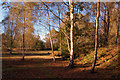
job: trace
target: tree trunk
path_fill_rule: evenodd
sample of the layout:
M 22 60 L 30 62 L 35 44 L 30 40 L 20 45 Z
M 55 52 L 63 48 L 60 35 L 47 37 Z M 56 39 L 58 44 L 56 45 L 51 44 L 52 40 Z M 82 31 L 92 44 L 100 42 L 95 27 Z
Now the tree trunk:
M 109 42 L 108 43 L 109 36 L 109 31 L 110 23 L 110 19 L 109 8 L 107 8 L 107 27 L 106 32 L 107 36 L 106 37 L 106 43 L 108 46 Z M 108 4 L 107 6 L 109 6 Z
M 105 36 L 104 45 L 106 45 L 106 47 L 109 43 L 109 33 L 110 21 L 110 14 L 109 7 L 109 3 L 106 3 L 105 5 L 105 9 L 104 22 L 104 38 Z
M 118 4 L 118 20 L 117 31 L 116 44 L 118 43 L 119 32 L 120 24 L 120 4 Z
M 24 46 L 25 48 L 24 43 L 24 29 L 23 32 L 23 44 L 22 55 L 22 60 L 24 60 Z
M 116 43 L 117 45 L 118 41 L 119 31 L 119 24 L 117 27 L 117 32 Z
M 117 34 L 118 32 L 117 37 L 117 43 L 118 55 L 118 65 L 120 65 L 120 38 L 119 29 L 118 31 Z M 118 18 L 119 16 L 118 21 L 118 27 L 120 30 L 120 4 L 118 2 L 118 15 L 119 13 Z
M 13 37 L 12 33 L 13 23 L 13 19 L 12 21 L 11 30 L 11 34 L 10 45 L 10 54 L 12 54 L 12 42 L 13 44 L 12 37 Z
M 60 53 L 62 56 L 62 47 L 61 38 L 62 40 L 61 35 L 61 29 L 60 22 L 60 18 L 59 20 L 59 32 L 60 36 L 59 34 L 60 38 Z M 59 6 L 58 4 L 58 8 L 59 18 L 60 16 L 60 11 Z M 63 55 L 62 58 L 63 60 Z
M 50 24 L 50 19 L 48 23 L 49 23 L 49 34 L 51 45 L 52 52 L 53 58 L 54 63 L 55 62 L 55 58 L 54 51 L 53 42 L 51 33 Z M 49 19 L 49 13 L 47 9 L 48 17 Z
M 72 48 L 74 48 L 73 43 L 74 45 L 73 40 L 73 29 L 74 25 L 73 18 L 73 11 L 74 13 L 73 8 L 73 1 L 71 0 L 69 0 L 70 11 L 70 15 L 71 27 L 70 33 L 71 45 L 70 58 L 70 62 L 69 66 L 71 69 L 74 65 L 73 58 L 74 49 Z
M 25 45 L 24 46 L 24 41 L 25 29 L 25 13 L 23 13 L 24 15 L 24 23 L 23 27 L 24 25 L 23 30 L 23 43 L 22 56 L 22 60 L 24 60 L 24 55 L 25 57 L 24 53 L 24 49 Z
M 94 73 L 94 70 L 97 58 L 97 54 L 98 42 L 98 34 L 99 22 L 100 10 L 100 4 L 99 0 L 98 0 L 97 7 L 97 13 L 96 22 L 96 26 L 95 39 L 95 49 L 94 60 L 92 64 L 92 71 L 90 72 Z

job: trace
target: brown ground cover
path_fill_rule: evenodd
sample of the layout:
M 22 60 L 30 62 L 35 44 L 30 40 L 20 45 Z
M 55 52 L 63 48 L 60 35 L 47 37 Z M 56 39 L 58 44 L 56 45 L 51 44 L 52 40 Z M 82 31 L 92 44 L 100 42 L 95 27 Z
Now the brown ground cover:
M 56 59 L 56 63 L 53 62 L 52 59 L 34 58 L 28 58 L 24 61 L 20 60 L 19 58 L 15 59 L 11 58 L 10 60 L 10 58 L 6 59 L 8 58 L 3 58 L 2 63 L 2 80 L 10 80 L 8 79 L 16 80 L 21 79 L 19 80 L 26 79 L 24 80 L 28 79 L 26 80 L 33 78 L 31 79 L 36 78 L 102 78 L 100 79 L 107 78 L 111 78 L 115 79 L 116 77 L 116 79 L 120 78 L 118 73 L 120 72 L 120 68 L 118 67 L 117 67 L 113 69 L 104 69 L 101 67 L 97 67 L 96 72 L 98 73 L 91 74 L 90 72 L 91 66 L 78 65 L 76 64 L 74 68 L 70 69 L 67 67 L 69 63 L 69 61 L 63 61 L 59 58 Z

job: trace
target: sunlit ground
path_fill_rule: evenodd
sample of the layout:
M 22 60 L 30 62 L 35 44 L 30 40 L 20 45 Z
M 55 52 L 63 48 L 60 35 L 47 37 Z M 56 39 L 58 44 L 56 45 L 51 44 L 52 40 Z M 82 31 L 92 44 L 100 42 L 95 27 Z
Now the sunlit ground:
M 52 56 L 51 51 L 26 51 L 25 53 L 25 57 L 23 58 L 28 59 L 53 59 L 53 54 Z M 8 56 L 9 52 L 3 52 L 4 55 L 1 56 L 0 59 L 20 59 L 21 58 L 22 60 L 22 52 L 13 52 L 13 55 L 9 55 Z M 55 55 L 58 54 L 58 51 L 54 51 Z M 55 56 L 55 58 L 59 58 L 61 57 Z M 18 56 L 18 54 L 19 54 L 19 55 Z
M 31 56 L 26 56 L 23 58 L 28 59 L 52 59 L 54 57 L 51 55 L 39 56 L 34 55 L 34 56 L 29 55 Z M 22 56 L 20 55 L 18 56 L 10 56 L 4 57 L 0 57 L 0 59 L 15 59 L 13 60 L 18 59 L 22 59 Z M 59 57 L 55 56 L 57 57 L 54 58 L 61 58 Z
M 79 62 L 76 62 L 77 59 L 73 61 L 75 61 L 75 63 L 79 63 L 80 64 L 75 64 L 75 67 L 71 69 L 68 68 L 69 62 L 69 60 L 66 60 L 62 61 L 62 59 L 60 57 L 56 56 L 56 62 L 53 62 L 53 58 L 51 52 L 49 55 L 48 52 L 50 51 L 44 51 L 38 52 L 40 51 L 34 53 L 26 52 L 25 60 L 23 62 L 22 57 L 22 55 L 21 54 L 17 55 L 5 55 L 4 53 L 3 57 L 0 57 L 2 60 L 2 74 L 3 80 L 9 79 L 16 80 L 16 78 L 20 78 L 27 80 L 26 78 L 102 78 L 119 78 L 119 66 L 117 67 L 108 68 L 104 68 L 104 67 L 106 65 L 106 67 L 108 62 L 104 63 L 104 61 L 101 65 L 97 65 L 95 71 L 98 73 L 92 74 L 90 73 L 91 69 L 91 64 L 85 67 L 84 60 L 90 61 L 89 60 L 89 58 L 86 56 L 87 57 Z M 106 64 L 103 66 L 102 64 Z M 116 57 L 113 58 L 117 59 Z M 57 52 L 56 50 L 55 54 Z M 115 59 L 110 59 L 113 60 Z M 109 52 L 111 52 L 110 50 Z M 83 63 L 84 65 L 82 65 Z M 33 55 L 30 55 L 31 54 Z M 40 55 L 41 54 L 43 55 Z
M 52 59 L 53 58 L 51 54 L 51 56 L 47 55 L 48 56 L 25 56 L 25 59 Z M 1 60 L 1 58 L 4 59 L 20 59 L 21 58 L 22 60 L 22 56 L 8 56 L 6 57 L 0 57 Z M 55 56 L 57 57 L 54 58 L 61 58 L 59 57 Z

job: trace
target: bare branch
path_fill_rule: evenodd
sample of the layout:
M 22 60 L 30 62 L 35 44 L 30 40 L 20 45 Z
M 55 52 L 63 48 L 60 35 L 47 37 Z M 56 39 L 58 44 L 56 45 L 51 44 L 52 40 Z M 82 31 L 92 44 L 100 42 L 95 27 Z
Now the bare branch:
M 53 15 L 59 19 L 64 23 L 65 23 L 61 18 L 54 14 L 52 10 L 48 7 L 49 6 L 44 3 L 46 2 L 42 2 L 46 7 Z

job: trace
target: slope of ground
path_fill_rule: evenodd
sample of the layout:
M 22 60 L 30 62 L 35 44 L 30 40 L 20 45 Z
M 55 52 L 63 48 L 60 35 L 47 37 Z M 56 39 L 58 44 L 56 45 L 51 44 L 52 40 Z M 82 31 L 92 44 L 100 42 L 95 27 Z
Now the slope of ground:
M 98 68 L 101 67 L 103 68 L 104 66 L 104 68 L 112 66 L 118 66 L 119 64 L 118 65 L 119 60 L 118 62 L 119 59 L 118 59 L 120 55 L 118 53 L 117 47 L 113 46 L 109 46 L 111 47 L 99 48 L 98 50 L 97 59 L 97 63 L 96 64 Z M 94 51 L 91 51 L 91 53 L 86 55 L 86 56 L 78 58 L 76 61 L 77 64 L 88 65 L 92 64 L 94 57 Z

